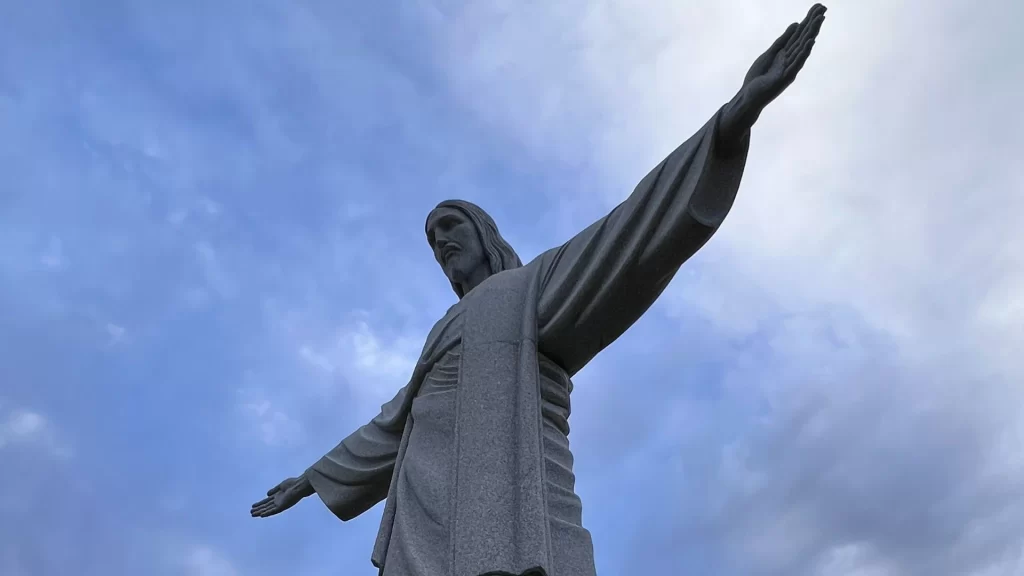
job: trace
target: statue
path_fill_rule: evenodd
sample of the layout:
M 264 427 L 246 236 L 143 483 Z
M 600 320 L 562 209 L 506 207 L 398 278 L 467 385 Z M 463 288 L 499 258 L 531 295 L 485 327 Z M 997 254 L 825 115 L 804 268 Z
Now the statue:
M 809 56 L 824 19 L 825 7 L 815 4 L 801 23 L 793 23 L 752 66 L 737 94 L 696 133 L 649 173 L 622 204 L 561 246 L 551 249 L 524 266 L 483 209 L 464 201 L 444 201 L 428 215 L 425 227 L 428 243 L 459 299 L 431 330 L 410 380 L 372 421 L 355 431 L 298 477 L 284 480 L 251 508 L 252 517 L 268 517 L 289 509 L 304 497 L 316 494 L 339 519 L 349 521 L 383 500 L 387 500 L 371 561 L 383 576 L 595 576 L 592 536 L 581 524 L 581 502 L 574 490 L 573 457 L 568 443 L 571 377 L 629 328 L 654 303 L 682 264 L 709 240 L 731 208 L 741 180 L 752 127 L 762 110 L 791 84 Z

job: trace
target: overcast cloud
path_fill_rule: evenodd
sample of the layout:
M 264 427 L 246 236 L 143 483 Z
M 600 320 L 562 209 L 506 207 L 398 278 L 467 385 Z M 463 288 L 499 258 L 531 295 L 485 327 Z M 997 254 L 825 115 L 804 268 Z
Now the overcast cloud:
M 342 525 L 315 499 L 268 521 L 249 519 L 248 506 L 277 481 L 298 473 L 375 412 L 404 382 L 428 328 L 455 299 L 423 240 L 425 213 L 442 198 L 467 198 L 485 207 L 525 260 L 569 237 L 622 200 L 642 176 L 732 97 L 752 60 L 811 5 L 797 0 L 484 2 L 420 1 L 379 8 L 323 2 L 0 0 L 0 515 L 0 574 L 15 576 L 374 574 L 369 557 L 381 508 Z M 811 59 L 794 85 L 760 118 L 736 207 L 717 236 L 686 266 L 650 313 L 576 378 L 572 439 L 585 515 L 602 575 L 669 574 L 855 576 L 1024 576 L 1024 231 L 1024 127 L 1019 2 L 835 0 Z

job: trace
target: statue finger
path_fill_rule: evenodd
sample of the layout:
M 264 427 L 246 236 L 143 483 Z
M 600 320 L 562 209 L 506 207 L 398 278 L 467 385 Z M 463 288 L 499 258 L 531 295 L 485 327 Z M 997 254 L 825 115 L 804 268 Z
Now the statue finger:
M 820 4 L 815 4 L 809 11 L 805 18 L 799 25 L 798 41 L 801 41 L 806 38 L 811 29 L 814 22 L 819 19 L 824 18 L 826 10 L 824 6 Z
M 283 482 L 282 482 L 272 488 L 267 492 L 267 496 L 270 497 L 272 496 L 281 490 Z
M 803 43 L 799 50 L 796 51 L 790 56 L 786 58 L 785 65 L 787 69 L 795 62 L 807 59 L 815 43 L 815 38 L 810 38 Z
M 784 49 L 792 39 L 797 31 L 798 27 L 798 23 L 791 23 L 784 32 L 773 44 L 768 51 L 770 53 L 776 53 Z
M 821 26 L 824 20 L 824 16 L 820 16 L 809 25 L 798 44 L 787 49 L 784 63 L 787 66 L 806 52 L 808 52 L 813 46 Z
M 806 38 L 803 42 L 798 53 L 797 57 L 801 57 L 806 58 L 813 48 L 816 42 L 816 35 L 811 35 Z
M 800 25 L 799 30 L 795 36 L 794 41 L 787 46 L 787 55 L 799 50 L 808 37 L 813 37 L 816 33 L 814 26 L 816 19 L 811 19 L 813 20 L 802 22 Z
M 272 497 L 267 497 L 253 504 L 252 507 L 255 508 L 266 504 L 272 501 Z
M 793 80 L 805 64 L 810 54 L 814 44 L 814 39 L 812 38 L 808 43 L 805 50 L 800 51 L 792 61 L 787 63 L 783 75 L 789 83 Z
M 819 4 L 815 4 L 809 9 L 804 18 L 800 21 L 799 26 L 801 32 L 806 28 L 808 24 L 812 19 L 817 10 Z
M 268 504 L 257 508 L 252 511 L 253 516 L 264 517 L 271 515 L 275 513 L 276 507 L 272 502 Z
M 826 9 L 822 4 L 815 4 L 810 9 L 805 17 L 800 23 L 796 25 L 795 33 L 790 37 L 785 46 L 787 53 L 791 50 L 799 46 L 806 37 L 811 24 L 816 18 L 823 17 Z
M 812 5 L 807 14 L 802 24 L 806 24 L 810 22 L 815 18 L 819 16 L 824 14 L 827 10 L 825 6 L 819 3 L 815 3 L 817 4 Z
M 806 31 L 804 35 L 805 39 L 817 37 L 820 31 L 822 25 L 825 19 L 825 15 L 822 13 L 815 17 L 808 25 Z
M 785 50 L 787 55 L 799 49 L 799 47 L 807 36 L 807 33 L 809 29 L 809 23 L 802 21 L 786 46 Z
M 788 29 L 787 27 L 787 33 L 791 28 L 793 33 L 789 33 L 786 43 L 784 45 L 783 49 L 788 51 L 793 46 L 799 43 L 799 37 L 801 36 L 802 28 L 802 23 L 797 23 L 793 22 Z

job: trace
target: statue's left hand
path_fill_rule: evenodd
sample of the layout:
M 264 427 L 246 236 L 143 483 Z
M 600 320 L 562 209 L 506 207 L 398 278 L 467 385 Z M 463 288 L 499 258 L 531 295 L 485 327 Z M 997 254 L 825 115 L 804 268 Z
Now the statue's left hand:
M 251 510 L 251 517 L 267 517 L 278 514 L 292 507 L 303 498 L 312 494 L 312 488 L 305 476 L 301 476 L 293 478 L 288 478 L 267 492 L 267 497 L 253 504 Z
M 736 98 L 725 108 L 720 127 L 724 139 L 729 142 L 743 138 L 760 115 L 761 111 L 784 91 L 794 81 L 810 54 L 825 17 L 826 7 L 820 4 L 814 4 L 802 22 L 791 24 L 772 46 L 753 63 Z
M 761 109 L 777 97 L 793 82 L 809 56 L 814 45 L 825 17 L 826 7 L 820 4 L 814 4 L 801 24 L 793 23 L 787 29 L 773 44 L 770 48 L 755 61 L 745 77 L 743 88 L 752 99 L 751 104 L 759 104 Z

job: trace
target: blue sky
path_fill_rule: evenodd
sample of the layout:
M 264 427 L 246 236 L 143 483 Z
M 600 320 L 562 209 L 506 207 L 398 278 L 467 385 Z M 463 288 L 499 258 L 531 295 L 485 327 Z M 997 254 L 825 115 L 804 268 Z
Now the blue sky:
M 751 61 L 810 4 L 789 0 L 731 2 L 574 0 L 557 3 L 419 1 L 388 9 L 323 2 L 0 0 L 0 459 L 0 573 L 12 576 L 374 574 L 368 560 L 381 510 L 342 525 L 315 498 L 269 521 L 249 519 L 248 506 L 272 485 L 302 470 L 366 419 L 403 384 L 427 330 L 455 298 L 425 244 L 422 227 L 428 209 L 445 198 L 467 198 L 485 207 L 525 259 L 559 243 L 613 207 L 649 169 L 731 97 Z M 1024 574 L 1024 300 L 1022 116 L 1012 112 L 1024 96 L 1014 26 L 1024 15 L 1015 1 L 834 1 L 815 53 L 795 85 L 760 119 L 736 209 L 713 241 L 686 266 L 649 314 L 577 377 L 571 433 L 586 524 L 594 536 L 599 573 L 864 576 Z

